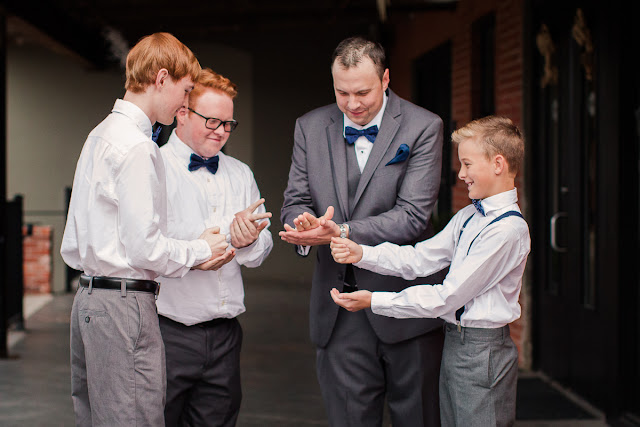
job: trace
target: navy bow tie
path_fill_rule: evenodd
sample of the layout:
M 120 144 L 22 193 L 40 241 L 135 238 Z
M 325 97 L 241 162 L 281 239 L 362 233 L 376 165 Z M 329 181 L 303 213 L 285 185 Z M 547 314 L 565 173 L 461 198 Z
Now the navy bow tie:
M 219 156 L 217 155 L 206 160 L 196 154 L 192 153 L 190 159 L 190 163 L 188 166 L 189 171 L 194 171 L 204 166 L 207 170 L 213 174 L 217 172 L 219 164 Z
M 152 139 L 154 142 L 158 142 L 157 141 L 162 129 L 162 126 L 158 125 L 155 131 L 152 132 Z
M 360 136 L 364 136 L 372 143 L 374 143 L 378 133 L 378 129 L 377 124 L 366 129 L 358 130 L 352 127 L 348 126 L 345 129 L 345 138 L 348 144 L 353 144 Z
M 486 216 L 485 212 L 480 199 L 472 199 L 472 202 L 478 212 L 484 216 Z

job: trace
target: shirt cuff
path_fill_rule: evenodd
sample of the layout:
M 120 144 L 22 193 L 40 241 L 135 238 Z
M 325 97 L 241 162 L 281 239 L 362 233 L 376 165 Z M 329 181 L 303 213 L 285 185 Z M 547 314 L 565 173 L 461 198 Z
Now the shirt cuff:
M 304 257 L 308 256 L 309 253 L 311 249 L 311 246 L 306 246 L 296 245 L 296 250 L 298 254 Z
M 381 315 L 385 315 L 390 316 L 389 314 L 392 310 L 392 300 L 397 293 L 391 292 L 381 292 L 377 291 L 372 293 L 371 304 L 371 309 L 373 313 Z
M 196 260 L 192 267 L 203 263 L 211 259 L 212 254 L 211 249 L 208 243 L 203 239 L 197 239 L 194 241 L 194 245 Z
M 361 260 L 353 264 L 355 266 L 359 268 L 368 269 L 370 270 L 370 267 L 375 265 L 377 262 L 377 255 L 374 248 L 370 246 L 365 245 L 361 245 L 362 250 L 363 252 Z

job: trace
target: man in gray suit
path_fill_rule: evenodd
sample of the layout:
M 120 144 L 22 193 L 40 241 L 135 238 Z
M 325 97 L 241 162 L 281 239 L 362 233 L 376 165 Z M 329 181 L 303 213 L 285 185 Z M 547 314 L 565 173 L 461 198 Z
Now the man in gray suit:
M 394 427 L 439 426 L 438 380 L 443 338 L 441 321 L 434 319 L 397 319 L 375 315 L 369 310 L 351 313 L 333 304 L 330 294 L 332 286 L 345 291 L 360 289 L 397 292 L 415 283 L 440 283 L 423 279 L 412 282 L 334 263 L 328 245 L 332 236 L 348 237 L 360 244 L 375 245 L 387 241 L 399 244 L 412 244 L 429 237 L 427 227 L 437 196 L 440 178 L 443 125 L 438 116 L 400 98 L 388 89 L 390 71 L 385 68 L 385 54 L 381 45 L 356 36 L 342 41 L 332 55 L 332 69 L 336 103 L 311 111 L 296 121 L 292 162 L 281 217 L 285 230 L 279 234 L 283 240 L 296 245 L 299 255 L 308 256 L 310 246 L 317 246 L 317 262 L 313 278 L 310 309 L 311 338 L 317 349 L 317 373 L 331 426 L 378 426 L 382 424 L 384 402 L 386 397 Z

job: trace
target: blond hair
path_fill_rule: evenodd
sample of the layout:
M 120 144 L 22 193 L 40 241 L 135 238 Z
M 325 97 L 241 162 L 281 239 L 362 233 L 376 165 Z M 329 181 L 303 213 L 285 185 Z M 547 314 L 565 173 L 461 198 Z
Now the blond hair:
M 453 132 L 452 137 L 453 142 L 457 145 L 466 140 L 472 138 L 477 138 L 477 141 L 481 143 L 488 158 L 490 158 L 498 154 L 503 156 L 509 166 L 509 172 L 516 175 L 520 169 L 524 158 L 524 139 L 522 133 L 514 123 L 509 118 L 497 116 L 488 116 L 470 122 L 463 127 Z
M 201 69 L 200 64 L 191 50 L 170 33 L 160 32 L 143 37 L 128 53 L 126 61 L 126 76 L 125 89 L 134 93 L 139 93 L 144 91 L 146 87 L 155 82 L 158 72 L 163 68 L 167 70 L 172 79 L 176 81 L 188 76 L 195 82 Z
M 199 98 L 206 90 L 211 89 L 221 92 L 227 95 L 233 100 L 237 94 L 237 86 L 227 78 L 215 72 L 209 68 L 205 68 L 200 71 L 198 78 L 194 80 L 195 85 L 189 96 L 189 106 L 195 106 Z

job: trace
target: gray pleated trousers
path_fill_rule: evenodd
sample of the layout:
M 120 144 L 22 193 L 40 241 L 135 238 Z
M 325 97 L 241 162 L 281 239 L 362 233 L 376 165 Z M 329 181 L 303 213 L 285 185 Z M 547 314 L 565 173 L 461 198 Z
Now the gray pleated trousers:
M 445 327 L 445 338 L 440 375 L 440 396 L 441 422 L 444 427 L 471 427 L 510 426 L 515 423 L 516 395 L 518 360 L 517 349 L 510 336 L 509 326 L 495 329 L 473 328 L 464 328 L 459 332 L 456 325 L 446 323 Z
M 72 308 L 70 327 L 72 397 L 77 426 L 164 426 L 164 405 L 166 386 L 164 348 L 159 328 L 154 293 L 127 291 L 124 297 L 120 290 L 93 289 L 90 294 L 87 288 L 80 287 L 75 296 Z

